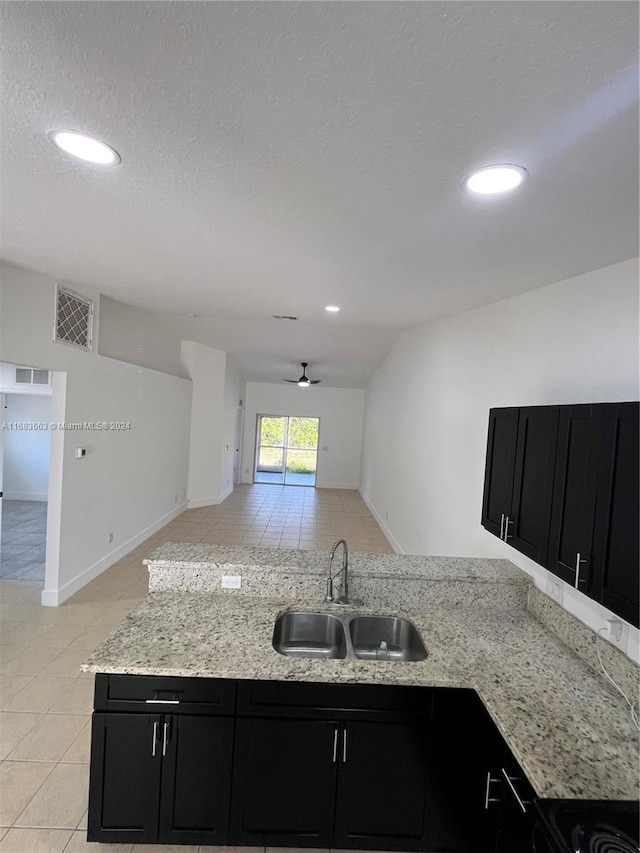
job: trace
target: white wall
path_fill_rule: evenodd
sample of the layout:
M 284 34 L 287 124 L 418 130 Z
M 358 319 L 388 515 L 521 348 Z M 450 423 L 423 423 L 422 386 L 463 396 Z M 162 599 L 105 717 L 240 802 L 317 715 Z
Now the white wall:
M 52 421 L 130 423 L 130 430 L 58 430 L 51 433 L 51 452 L 46 573 L 43 603 L 57 605 L 181 511 L 186 500 L 191 393 L 191 383 L 179 378 L 52 342 L 54 280 L 7 264 L 0 264 L 0 360 L 53 369 Z M 74 283 L 72 289 L 97 301 L 97 293 Z M 89 454 L 82 460 L 74 459 L 74 448 L 86 446 Z
M 226 353 L 193 341 L 183 341 L 181 345 L 182 372 L 193 382 L 188 481 L 188 496 L 189 508 L 217 504 L 226 497 L 225 490 L 221 488 L 224 440 L 223 433 Z
M 50 443 L 50 429 L 21 429 L 15 425 L 23 424 L 40 425 L 49 423 L 51 419 L 51 396 L 16 394 L 5 394 L 4 399 L 4 406 L 0 420 L 8 429 L 4 429 L 3 460 L 3 486 L 4 498 L 8 500 L 47 501 Z
M 257 418 L 258 414 L 267 415 L 320 417 L 319 447 L 316 480 L 317 487 L 357 489 L 360 481 L 360 461 L 364 399 L 364 391 L 360 389 L 349 389 L 313 387 L 302 389 L 296 385 L 246 382 L 245 420 L 242 461 L 243 471 L 242 482 L 252 482 L 255 460 Z
M 180 375 L 180 340 L 173 330 L 154 313 L 128 305 L 101 295 L 100 299 L 98 349 L 99 354 L 174 375 Z
M 638 400 L 638 262 L 633 259 L 475 310 L 408 330 L 401 336 L 367 388 L 362 461 L 361 492 L 399 551 L 424 554 L 507 557 L 533 574 L 544 590 L 548 573 L 484 530 L 480 524 L 489 407 Z M 567 585 L 563 605 L 584 620 L 602 624 L 602 610 Z M 631 632 L 628 653 L 637 633 Z

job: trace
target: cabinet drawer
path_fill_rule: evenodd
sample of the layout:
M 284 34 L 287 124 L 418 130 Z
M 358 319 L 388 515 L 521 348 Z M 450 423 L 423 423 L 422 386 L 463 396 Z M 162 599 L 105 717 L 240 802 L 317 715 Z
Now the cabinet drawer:
M 95 681 L 94 708 L 99 711 L 113 711 L 128 712 L 230 715 L 235 713 L 235 682 L 223 679 L 180 677 L 97 674 Z
M 410 716 L 431 714 L 432 690 L 418 687 L 298 682 L 254 681 L 240 681 L 238 685 L 238 716 L 269 716 L 326 719 L 403 719 Z

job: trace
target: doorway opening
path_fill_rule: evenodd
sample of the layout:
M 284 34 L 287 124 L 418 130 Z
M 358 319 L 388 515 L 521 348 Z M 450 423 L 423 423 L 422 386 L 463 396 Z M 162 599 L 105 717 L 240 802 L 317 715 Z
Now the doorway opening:
M 2 411 L 2 428 L 0 438 L 0 578 L 31 581 L 45 581 L 45 567 L 50 457 L 50 424 L 52 420 L 52 387 L 50 370 L 3 363 L 0 366 L 0 403 Z
M 258 415 L 256 458 L 254 482 L 290 485 L 315 486 L 316 482 L 317 456 L 319 428 L 319 419 L 310 417 Z

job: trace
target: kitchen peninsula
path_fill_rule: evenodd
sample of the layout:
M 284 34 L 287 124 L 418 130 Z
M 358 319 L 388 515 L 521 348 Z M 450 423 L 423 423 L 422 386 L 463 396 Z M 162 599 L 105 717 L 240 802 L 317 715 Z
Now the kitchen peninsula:
M 166 713 L 174 711 L 176 678 L 192 685 L 217 684 L 217 720 L 236 720 L 236 738 L 247 723 L 239 718 L 264 716 L 250 685 L 281 684 L 289 691 L 312 685 L 363 690 L 375 686 L 385 698 L 379 708 L 380 720 L 392 710 L 385 704 L 393 689 L 422 691 L 430 721 L 441 697 L 478 696 L 537 797 L 576 799 L 636 799 L 638 787 L 638 741 L 625 704 L 602 677 L 547 627 L 559 625 L 567 614 L 530 585 L 526 575 L 506 560 L 360 554 L 349 556 L 351 590 L 366 602 L 357 613 L 401 615 L 413 621 L 429 651 L 426 660 L 404 663 L 384 661 L 295 659 L 278 654 L 271 645 L 275 620 L 283 610 L 352 612 L 323 603 L 329 555 L 305 551 L 165 543 L 149 556 L 150 594 L 94 653 L 83 669 L 96 673 L 96 717 L 108 721 L 118 709 L 136 712 L 136 700 L 151 713 L 166 714 L 149 718 L 154 754 L 159 730 L 164 725 L 164 742 L 158 739 L 158 749 L 165 752 L 171 731 Z M 603 642 L 605 657 L 628 690 L 633 688 L 636 669 Z M 156 680 L 153 695 L 118 697 L 116 692 L 142 675 Z M 344 730 L 345 756 L 348 727 L 358 723 L 330 723 L 334 754 Z M 404 849 L 431 849 L 427 829 L 420 839 L 405 839 Z M 234 836 L 233 802 L 230 843 L 248 843 L 257 838 L 239 828 Z M 354 846 L 353 838 L 340 836 L 336 817 L 332 846 Z M 222 577 L 240 577 L 241 589 L 221 589 Z M 593 638 L 584 626 L 575 626 L 592 654 Z M 185 833 L 165 837 L 180 844 L 193 837 Z M 98 757 L 94 728 L 93 789 Z M 432 765 L 437 755 L 437 731 L 431 742 Z M 327 837 L 320 834 L 306 846 L 321 846 Z M 163 678 L 171 689 L 161 695 L 157 688 Z M 233 785 L 232 801 L 240 782 L 236 767 Z M 221 833 L 213 843 L 227 843 L 230 836 Z M 248 747 L 235 747 L 239 762 Z M 297 718 L 307 713 L 298 699 Z M 336 717 L 327 711 L 319 714 L 320 720 Z M 401 707 L 407 719 L 415 710 Z M 293 700 L 269 700 L 283 706 Z

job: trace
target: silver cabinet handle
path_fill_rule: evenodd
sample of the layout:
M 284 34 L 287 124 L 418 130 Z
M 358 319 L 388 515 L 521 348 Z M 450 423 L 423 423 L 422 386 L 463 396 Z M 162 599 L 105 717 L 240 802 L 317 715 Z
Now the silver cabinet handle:
M 501 514 L 501 520 L 500 535 L 500 539 L 502 540 L 504 536 L 504 520 L 505 518 L 504 514 Z
M 346 727 L 343 732 L 343 763 L 347 763 L 347 732 Z
M 169 723 L 165 721 L 163 729 L 163 737 L 162 754 L 163 758 L 166 754 L 166 751 L 168 740 Z
M 577 590 L 581 581 L 580 577 L 580 563 L 587 563 L 587 559 L 581 559 L 580 552 L 577 552 L 576 557 L 575 576 L 575 580 L 574 585 Z
M 157 733 L 159 722 L 155 721 L 153 725 L 152 746 L 152 757 L 156 756 Z
M 513 524 L 513 520 L 510 520 L 509 516 L 505 516 L 504 539 L 505 542 L 507 542 L 509 538 L 513 538 L 509 535 L 508 530 L 509 524 Z
M 152 699 L 148 699 L 144 701 L 147 704 L 155 704 L 172 705 L 176 705 L 180 704 L 180 700 L 172 700 Z
M 333 763 L 337 762 L 338 738 L 339 730 L 337 725 L 334 730 L 333 753 Z
M 485 794 L 484 809 L 488 811 L 489 803 L 496 802 L 500 802 L 499 798 L 495 798 L 490 797 L 490 787 L 492 783 L 495 783 L 501 781 L 497 778 L 493 778 L 490 771 L 487 772 Z
M 510 777 L 505 769 L 501 767 L 501 771 L 512 793 L 523 813 L 527 815 L 527 810 L 526 805 L 530 805 L 532 801 L 523 801 L 518 794 L 513 784 L 514 781 L 518 781 L 518 777 Z

